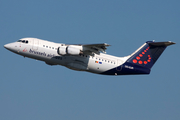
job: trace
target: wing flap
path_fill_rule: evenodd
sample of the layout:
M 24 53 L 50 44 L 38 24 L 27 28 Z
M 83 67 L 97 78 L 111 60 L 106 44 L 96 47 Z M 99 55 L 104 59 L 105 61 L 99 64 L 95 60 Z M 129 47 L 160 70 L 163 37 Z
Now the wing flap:
M 92 52 L 98 54 L 101 52 L 106 53 L 105 50 L 106 50 L 109 45 L 110 47 L 110 45 L 106 43 L 101 43 L 103 44 L 88 44 L 82 45 L 83 47 L 83 51 L 86 52 L 87 51 Z

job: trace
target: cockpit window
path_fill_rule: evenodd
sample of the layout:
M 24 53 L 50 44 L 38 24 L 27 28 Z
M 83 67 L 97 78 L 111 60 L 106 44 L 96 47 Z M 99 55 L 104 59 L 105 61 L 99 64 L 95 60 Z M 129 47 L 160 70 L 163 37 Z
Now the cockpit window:
M 18 40 L 17 42 L 27 43 L 28 45 L 28 40 Z
M 16 42 L 21 42 L 23 40 L 19 40 Z

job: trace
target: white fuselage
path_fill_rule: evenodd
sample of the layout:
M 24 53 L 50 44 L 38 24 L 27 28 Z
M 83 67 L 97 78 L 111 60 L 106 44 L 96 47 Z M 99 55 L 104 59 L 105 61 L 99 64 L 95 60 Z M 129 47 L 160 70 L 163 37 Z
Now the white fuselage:
M 35 38 L 23 38 L 22 37 L 21 42 L 16 42 L 5 45 L 5 49 L 6 48 L 13 52 L 23 56 L 39 60 L 44 61 L 49 65 L 61 65 L 69 68 L 75 70 L 92 72 L 93 73 L 101 73 L 114 68 L 117 68 L 117 72 L 121 70 L 121 68 L 117 67 L 121 65 L 131 56 L 123 57 L 117 57 L 110 55 L 102 53 L 98 54 L 88 55 L 84 54 L 76 55 L 59 55 L 57 52 L 58 47 L 63 45 L 62 43 L 58 43 L 50 42 L 48 41 Z

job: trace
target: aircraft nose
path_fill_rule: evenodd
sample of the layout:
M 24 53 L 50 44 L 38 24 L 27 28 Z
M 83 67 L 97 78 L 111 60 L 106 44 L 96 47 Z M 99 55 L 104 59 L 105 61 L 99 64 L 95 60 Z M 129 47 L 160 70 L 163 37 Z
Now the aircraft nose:
M 6 44 L 5 43 L 4 48 L 9 49 L 10 49 L 11 44 L 10 46 L 10 44 Z

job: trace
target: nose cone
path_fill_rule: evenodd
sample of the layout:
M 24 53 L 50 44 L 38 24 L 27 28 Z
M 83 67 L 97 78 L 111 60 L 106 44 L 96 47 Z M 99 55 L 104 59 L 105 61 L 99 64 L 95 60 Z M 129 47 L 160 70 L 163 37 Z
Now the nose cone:
M 8 51 L 11 47 L 11 45 L 10 44 L 6 44 L 5 46 L 4 44 L 4 48 L 8 49 Z

